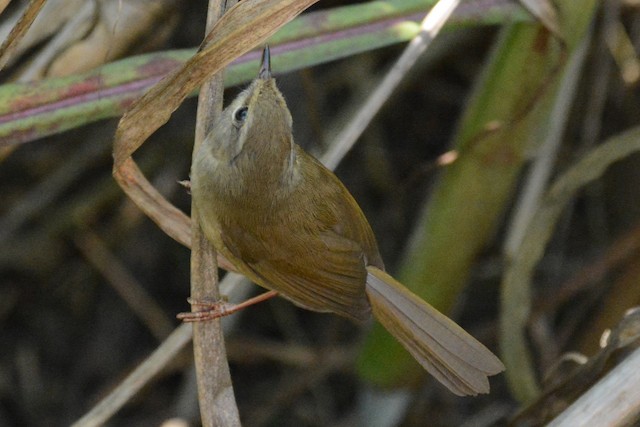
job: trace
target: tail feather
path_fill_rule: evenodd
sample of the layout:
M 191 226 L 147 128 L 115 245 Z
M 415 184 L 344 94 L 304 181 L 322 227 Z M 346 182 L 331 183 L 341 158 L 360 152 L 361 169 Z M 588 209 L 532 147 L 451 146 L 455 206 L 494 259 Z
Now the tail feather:
M 369 265 L 367 281 L 367 292 L 374 314 L 382 324 L 412 355 L 430 374 L 457 395 L 472 395 L 489 392 L 488 376 L 496 374 L 504 370 L 504 364 L 484 346 L 450 319 L 422 300 L 382 270 Z

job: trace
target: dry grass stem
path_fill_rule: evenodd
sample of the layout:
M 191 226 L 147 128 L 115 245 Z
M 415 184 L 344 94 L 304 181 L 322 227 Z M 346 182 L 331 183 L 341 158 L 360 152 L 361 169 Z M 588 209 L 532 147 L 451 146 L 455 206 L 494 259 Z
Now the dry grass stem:
M 137 368 L 107 396 L 79 420 L 74 423 L 71 427 L 90 427 L 101 426 L 123 406 L 145 385 L 177 355 L 191 341 L 191 325 L 184 324 L 176 328 L 172 334 Z
M 432 42 L 458 5 L 460 0 L 440 0 L 429 12 L 421 23 L 421 31 L 408 45 L 400 57 L 385 76 L 381 82 L 367 99 L 345 129 L 337 135 L 329 151 L 320 159 L 328 168 L 334 169 L 343 157 L 347 154 L 392 93 L 420 56 Z

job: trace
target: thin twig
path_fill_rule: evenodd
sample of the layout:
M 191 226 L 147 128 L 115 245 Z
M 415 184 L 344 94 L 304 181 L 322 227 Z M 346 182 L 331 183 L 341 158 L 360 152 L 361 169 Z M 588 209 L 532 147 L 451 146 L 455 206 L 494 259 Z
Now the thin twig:
M 328 153 L 322 158 L 322 162 L 330 169 L 334 169 L 342 158 L 346 155 L 403 78 L 419 57 L 434 39 L 460 2 L 459 0 L 440 0 L 429 12 L 421 23 L 420 32 L 408 45 L 400 57 L 366 101 L 354 118 L 344 130 L 338 134 Z

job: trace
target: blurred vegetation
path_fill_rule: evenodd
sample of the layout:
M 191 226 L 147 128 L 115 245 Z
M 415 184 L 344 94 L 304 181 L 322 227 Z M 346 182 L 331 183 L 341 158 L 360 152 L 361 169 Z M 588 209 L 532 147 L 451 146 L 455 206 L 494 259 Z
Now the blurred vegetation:
M 129 9 L 129 2 L 101 2 L 99 11 L 82 6 L 89 21 L 74 20 L 66 8 L 80 10 L 77 1 L 49 0 L 40 13 L 49 13 L 47 31 L 31 39 L 29 47 L 18 50 L 0 76 L 0 133 L 0 179 L 0 339 L 0 426 L 67 425 L 76 420 L 136 367 L 178 324 L 174 314 L 189 309 L 189 252 L 157 228 L 126 198 L 111 176 L 111 152 L 117 117 L 141 91 L 190 54 L 203 38 L 206 1 L 154 3 L 154 10 Z M 464 1 L 453 22 L 427 51 L 336 171 L 370 218 L 388 269 L 416 290 L 423 287 L 426 299 L 450 314 L 490 348 L 506 350 L 513 342 L 499 342 L 501 284 L 514 254 L 503 248 L 516 231 L 512 225 L 532 172 L 542 161 L 550 171 L 541 192 L 594 148 L 636 129 L 640 121 L 640 8 L 635 1 L 560 3 L 559 28 L 570 26 L 562 43 L 515 2 Z M 338 317 L 301 310 L 278 298 L 238 313 L 226 339 L 239 412 L 245 425 L 356 425 L 370 381 L 409 389 L 400 424 L 413 426 L 504 425 L 523 405 L 519 400 L 555 398 L 544 378 L 568 350 L 595 355 L 602 332 L 617 325 L 627 309 L 640 304 L 640 197 L 640 156 L 629 153 L 568 199 L 527 289 L 518 295 L 527 301 L 516 344 L 526 352 L 530 365 L 510 363 L 509 383 L 504 375 L 492 379 L 492 394 L 472 399 L 456 399 L 443 388 L 407 367 L 395 349 L 381 349 L 363 328 Z M 314 11 L 275 38 L 273 69 L 293 114 L 296 142 L 319 154 L 398 55 L 432 2 L 407 0 L 351 4 L 333 0 L 315 5 Z M 195 121 L 195 102 L 189 99 L 134 157 L 149 179 L 173 203 L 188 213 L 190 198 L 177 181 L 188 178 Z M 111 425 L 159 425 L 175 416 L 197 426 L 199 418 L 191 353 L 188 348 L 114 418 Z M 582 66 L 574 70 L 575 91 L 563 91 L 563 73 L 580 42 L 585 50 Z M 248 56 L 228 76 L 230 85 L 251 78 L 255 58 Z M 22 3 L 14 0 L 1 14 L 0 34 L 5 38 Z M 552 127 L 559 135 L 553 156 L 536 156 Z M 553 123 L 563 97 L 569 97 L 563 123 Z M 516 384 L 527 369 L 534 387 Z M 35 120 L 20 128 L 7 128 L 20 120 Z M 526 422 L 540 419 L 533 405 Z M 546 199 L 526 207 L 536 213 Z M 548 48 L 552 58 L 541 58 L 541 51 Z M 297 39 L 310 45 L 298 49 Z M 230 86 L 228 99 L 239 89 Z

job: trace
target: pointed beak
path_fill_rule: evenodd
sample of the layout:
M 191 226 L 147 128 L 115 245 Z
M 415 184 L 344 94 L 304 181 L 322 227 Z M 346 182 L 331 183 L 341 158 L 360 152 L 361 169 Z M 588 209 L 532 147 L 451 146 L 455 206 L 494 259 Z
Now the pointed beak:
M 261 66 L 258 77 L 263 80 L 267 80 L 271 78 L 271 63 L 270 50 L 268 45 L 266 45 L 263 51 L 262 56 Z

